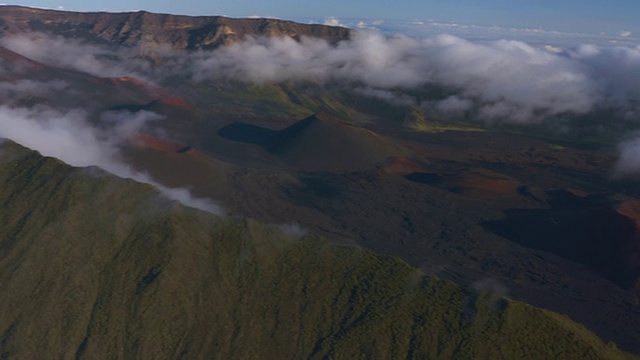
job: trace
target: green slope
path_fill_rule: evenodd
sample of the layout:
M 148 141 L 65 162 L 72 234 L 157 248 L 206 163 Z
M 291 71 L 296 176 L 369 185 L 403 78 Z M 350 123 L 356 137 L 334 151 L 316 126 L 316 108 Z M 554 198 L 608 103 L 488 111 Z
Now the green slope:
M 546 359 L 621 359 L 630 357 L 566 317 L 493 295 L 464 290 L 454 284 L 423 276 L 400 260 L 356 248 L 339 247 L 314 237 L 297 238 L 282 233 L 278 228 L 250 220 L 222 219 L 162 199 L 151 187 L 112 177 L 97 170 L 73 168 L 6 142 L 0 155 L 0 359 L 99 358 L 151 358 L 288 359 L 313 358 Z

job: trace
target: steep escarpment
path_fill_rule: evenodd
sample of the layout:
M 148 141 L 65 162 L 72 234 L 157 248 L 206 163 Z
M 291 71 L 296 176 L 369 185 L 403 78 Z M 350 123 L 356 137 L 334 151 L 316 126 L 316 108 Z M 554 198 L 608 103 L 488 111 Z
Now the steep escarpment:
M 124 13 L 111 13 L 101 12 L 87 13 L 47 10 L 14 6 L 0 6 L 0 36 L 32 32 L 42 32 L 54 34 L 62 34 L 66 37 L 83 39 L 116 45 L 146 47 L 163 45 L 178 49 L 208 49 L 235 42 L 247 36 L 284 36 L 296 38 L 307 37 L 321 38 L 333 43 L 350 38 L 351 31 L 345 28 L 320 25 L 307 25 L 288 21 L 272 19 L 236 19 L 219 16 L 200 16 L 196 17 L 151 13 L 144 11 Z

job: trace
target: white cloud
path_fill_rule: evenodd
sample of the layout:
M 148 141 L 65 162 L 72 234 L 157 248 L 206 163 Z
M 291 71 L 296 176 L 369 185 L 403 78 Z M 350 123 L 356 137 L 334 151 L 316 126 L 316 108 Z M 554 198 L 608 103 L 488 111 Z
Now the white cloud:
M 338 18 L 334 17 L 330 17 L 330 18 L 325 19 L 324 24 L 325 25 L 329 26 L 342 27 L 347 27 L 346 25 L 342 24 Z
M 619 146 L 620 154 L 614 168 L 614 173 L 616 177 L 636 176 L 640 175 L 640 136 L 630 141 L 624 142 Z
M 629 37 L 633 34 L 629 31 L 621 31 L 620 34 L 621 37 Z
M 120 48 L 116 50 L 85 43 L 79 40 L 67 39 L 60 37 L 53 37 L 39 33 L 32 33 L 3 37 L 0 41 L 0 45 L 33 60 L 50 65 L 84 72 L 92 75 L 106 77 L 136 76 L 144 79 L 144 73 L 148 71 L 149 64 L 140 60 L 139 55 L 143 49 L 136 49 Z
M 101 122 L 107 126 L 98 128 L 88 123 L 85 112 L 76 110 L 61 112 L 46 107 L 22 108 L 11 108 L 0 105 L 0 138 L 7 138 L 26 147 L 36 150 L 46 156 L 54 157 L 76 167 L 97 166 L 118 176 L 153 185 L 167 198 L 181 202 L 188 206 L 221 215 L 223 211 L 219 206 L 208 200 L 193 198 L 187 190 L 168 188 L 154 181 L 149 175 L 136 171 L 124 162 L 120 155 L 120 148 L 135 133 L 143 128 L 147 122 L 159 119 L 159 115 L 149 112 L 139 112 L 134 114 L 125 112 L 110 112 L 105 114 Z
M 415 39 L 404 36 L 387 37 L 377 32 L 359 31 L 350 39 L 334 46 L 320 39 L 303 38 L 299 41 L 288 38 L 251 38 L 214 51 L 183 52 L 157 47 L 152 50 L 163 57 L 161 65 L 153 66 L 138 57 L 142 49 L 122 49 L 114 52 L 107 48 L 59 38 L 49 38 L 41 34 L 4 38 L 2 43 L 27 56 L 59 66 L 103 76 L 134 76 L 161 81 L 164 76 L 179 76 L 197 82 L 230 79 L 253 83 L 263 83 L 283 81 L 350 84 L 374 97 L 408 104 L 409 100 L 401 95 L 402 91 L 429 85 L 437 85 L 456 91 L 457 104 L 451 99 L 436 104 L 440 109 L 465 108 L 471 103 L 479 116 L 487 121 L 532 122 L 566 113 L 583 114 L 600 105 L 616 103 L 622 107 L 628 98 L 640 99 L 640 86 L 635 79 L 640 78 L 640 47 L 605 47 L 586 45 L 571 49 L 563 49 L 550 45 L 539 48 L 520 41 L 504 40 L 477 43 L 450 35 L 441 35 L 424 39 Z
M 549 45 L 545 45 L 544 48 L 544 50 L 554 54 L 560 54 L 565 50 L 561 47 Z
M 333 46 L 316 39 L 302 39 L 301 43 L 288 38 L 252 39 L 212 52 L 201 52 L 191 56 L 185 61 L 193 79 L 199 81 L 229 78 L 256 83 L 283 81 L 346 82 L 372 89 L 385 90 L 411 89 L 430 84 L 436 84 L 457 90 L 461 99 L 477 103 L 481 116 L 488 120 L 521 122 L 538 121 L 545 117 L 566 113 L 585 114 L 609 95 L 603 91 L 603 80 L 591 73 L 593 62 L 583 62 L 590 50 L 586 48 L 579 51 L 575 57 L 557 54 L 516 41 L 498 41 L 480 44 L 449 35 L 443 35 L 423 40 L 411 39 L 403 36 L 387 37 L 375 32 L 356 33 L 353 40 Z M 615 77 L 611 87 L 626 79 Z M 378 98 L 383 93 L 368 91 Z M 630 66 L 620 66 L 620 72 Z M 598 51 L 611 51 L 593 47 Z
M 439 111 L 457 113 L 472 111 L 478 118 L 488 121 L 531 123 L 567 113 L 584 114 L 598 107 L 615 105 L 627 119 L 637 119 L 640 114 L 636 103 L 640 98 L 640 46 L 600 46 L 589 44 L 571 48 L 548 44 L 536 47 L 521 41 L 507 40 L 473 42 L 454 35 L 442 35 L 420 39 L 398 36 L 387 37 L 377 32 L 360 31 L 351 40 L 332 45 L 323 40 L 304 38 L 299 41 L 288 38 L 251 38 L 214 51 L 181 52 L 158 46 L 152 50 L 163 57 L 162 62 L 154 66 L 138 57 L 150 49 L 122 49 L 115 51 L 108 48 L 39 34 L 30 34 L 3 38 L 0 43 L 23 55 L 45 63 L 102 76 L 134 76 L 161 81 L 166 76 L 179 76 L 195 82 L 229 79 L 253 83 L 288 81 L 295 82 L 338 83 L 351 86 L 362 94 L 387 101 L 396 105 L 411 105 L 427 100 L 407 95 L 407 90 L 436 85 L 456 94 L 430 103 Z M 113 139 L 122 139 L 122 135 L 104 138 L 88 125 L 83 114 L 76 112 L 56 113 L 49 109 L 16 109 L 0 108 L 0 115 L 4 119 L 0 127 L 0 133 L 25 145 L 79 166 L 97 165 L 117 174 L 133 176 L 130 169 L 117 161 L 118 151 Z M 0 95 L 5 97 L 44 94 L 48 91 L 72 91 L 62 82 L 39 83 L 27 81 L 0 84 Z M 616 170 L 621 174 L 640 173 L 640 141 L 624 143 Z M 184 191 L 175 191 L 173 197 L 183 197 Z M 153 182 L 137 174 L 139 181 Z M 116 131 L 130 131 L 117 125 Z M 459 28 L 459 24 L 445 24 L 449 27 Z M 530 34 L 542 30 L 528 29 Z M 20 125 L 12 117 L 23 120 Z M 87 149 L 75 155 L 79 148 Z M 29 133 L 36 134 L 30 141 Z
M 251 16 L 247 16 L 247 18 L 252 19 L 277 19 L 279 18 L 274 16 L 268 15 L 249 15 Z
M 431 67 L 434 82 L 454 87 L 460 90 L 464 98 L 473 100 L 479 104 L 481 116 L 487 119 L 520 122 L 539 120 L 546 116 L 570 112 L 581 114 L 590 111 L 600 98 L 595 85 L 576 61 L 552 54 L 517 41 L 499 41 L 487 44 L 476 44 L 453 36 L 443 35 L 431 40 L 431 46 L 434 51 L 430 53 Z
M 619 47 L 602 48 L 592 45 L 583 45 L 574 50 L 570 51 L 570 58 L 578 61 L 584 72 L 593 82 L 597 83 L 599 91 L 605 95 L 608 102 L 618 106 L 625 106 L 629 99 L 640 100 L 640 83 L 636 80 L 640 78 L 640 46 L 631 47 L 617 46 Z

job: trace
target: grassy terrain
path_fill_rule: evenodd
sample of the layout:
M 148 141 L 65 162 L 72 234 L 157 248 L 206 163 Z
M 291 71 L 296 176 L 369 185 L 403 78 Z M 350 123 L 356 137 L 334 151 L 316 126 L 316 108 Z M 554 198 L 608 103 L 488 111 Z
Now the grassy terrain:
M 564 316 L 488 293 L 463 289 L 453 284 L 420 274 L 398 259 L 351 247 L 340 247 L 310 235 L 302 238 L 283 233 L 278 227 L 249 220 L 216 217 L 163 199 L 149 186 L 115 178 L 95 169 L 75 169 L 7 142 L 0 153 L 0 359 L 88 358 L 260 358 L 289 359 L 308 358 L 551 359 L 620 359 L 631 358 Z

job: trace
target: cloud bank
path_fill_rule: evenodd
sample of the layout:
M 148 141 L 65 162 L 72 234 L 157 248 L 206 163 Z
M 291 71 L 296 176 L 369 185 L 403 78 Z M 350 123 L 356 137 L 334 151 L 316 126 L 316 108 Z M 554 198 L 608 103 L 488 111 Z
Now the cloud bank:
M 41 33 L 30 33 L 4 37 L 0 41 L 0 45 L 28 58 L 45 64 L 78 71 L 97 76 L 106 77 L 131 76 L 145 78 L 145 74 L 149 74 L 149 62 L 141 60 L 140 56 L 143 49 L 120 48 L 116 49 L 90 44 L 77 39 L 68 39 L 58 36 L 51 36 Z
M 592 45 L 582 46 L 570 51 L 551 52 L 519 41 L 502 40 L 485 43 L 474 43 L 448 34 L 420 40 L 401 36 L 386 37 L 378 33 L 360 32 L 352 40 L 332 46 L 321 40 L 307 39 L 297 42 L 289 38 L 253 38 L 216 51 L 191 54 L 183 60 L 188 77 L 197 82 L 221 79 L 233 79 L 253 83 L 288 81 L 309 81 L 322 84 L 333 82 L 349 83 L 365 87 L 370 95 L 399 102 L 385 95 L 391 90 L 416 89 L 426 85 L 441 86 L 456 92 L 458 99 L 467 105 L 472 104 L 479 118 L 486 120 L 523 123 L 532 122 L 567 113 L 584 114 L 599 106 L 625 106 L 628 98 L 640 98 L 640 85 L 634 80 L 640 68 L 640 47 L 631 48 L 625 47 L 600 48 Z M 450 99 L 444 103 L 435 106 L 447 110 L 452 105 Z M 400 103 L 406 103 L 406 99 L 400 99 Z
M 520 41 L 504 40 L 476 43 L 451 35 L 442 35 L 425 39 L 415 39 L 403 36 L 387 37 L 375 32 L 358 32 L 353 39 L 334 46 L 320 39 L 304 38 L 299 42 L 289 38 L 254 38 L 212 51 L 183 52 L 161 48 L 154 49 L 152 54 L 146 49 L 120 49 L 116 51 L 74 40 L 51 38 L 41 34 L 15 36 L 2 39 L 2 45 L 35 60 L 100 76 L 134 76 L 161 82 L 164 77 L 177 76 L 199 82 L 226 79 L 254 83 L 281 82 L 347 83 L 358 87 L 374 97 L 387 99 L 396 104 L 407 104 L 407 96 L 391 98 L 388 94 L 430 85 L 440 86 L 456 93 L 456 97 L 439 99 L 432 105 L 441 111 L 466 109 L 472 111 L 482 120 L 520 123 L 537 122 L 543 119 L 568 113 L 584 114 L 599 106 L 626 106 L 629 99 L 640 99 L 640 85 L 635 79 L 640 78 L 640 47 L 602 47 L 583 45 L 570 50 L 537 48 Z M 140 53 L 163 59 L 154 63 L 140 58 Z M 423 103 L 425 99 L 415 99 L 415 103 Z
M 634 139 L 622 142 L 619 146 L 619 157 L 614 167 L 613 178 L 636 177 L 640 174 L 640 136 L 636 136 Z
M 73 110 L 62 112 L 45 107 L 23 108 L 12 108 L 0 105 L 0 138 L 5 138 L 37 151 L 46 156 L 54 157 L 76 167 L 96 166 L 118 176 L 153 185 L 167 198 L 178 201 L 188 206 L 220 215 L 224 213 L 221 207 L 208 200 L 193 198 L 187 189 L 168 188 L 154 181 L 149 175 L 136 171 L 123 161 L 119 149 L 134 134 L 144 128 L 147 123 L 159 119 L 160 115 L 150 112 L 108 112 L 103 115 L 102 123 L 107 125 L 101 128 L 91 125 L 87 120 L 87 114 L 79 110 Z M 0 88 L 7 84 L 1 83 Z
M 640 116 L 640 50 L 640 46 L 611 46 L 581 45 L 570 48 L 548 46 L 536 47 L 520 41 L 506 40 L 474 42 L 452 35 L 442 35 L 419 39 L 402 36 L 385 36 L 377 32 L 359 31 L 349 40 L 332 45 L 320 39 L 303 38 L 299 41 L 288 38 L 247 38 L 243 41 L 215 50 L 190 52 L 158 48 L 121 48 L 116 50 L 58 37 L 52 38 L 42 34 L 31 34 L 2 38 L 0 44 L 34 60 L 99 76 L 134 76 L 162 84 L 164 80 L 177 77 L 197 83 L 229 80 L 260 84 L 276 82 L 291 82 L 346 85 L 363 95 L 383 100 L 397 106 L 420 105 L 447 114 L 470 114 L 481 121 L 526 124 L 567 116 L 582 115 L 601 108 L 615 109 L 627 121 L 636 121 Z M 427 99 L 419 98 L 419 90 L 426 86 L 442 88 L 442 97 Z M 29 88 L 28 83 L 14 85 Z M 0 85 L 0 96 L 5 91 Z

